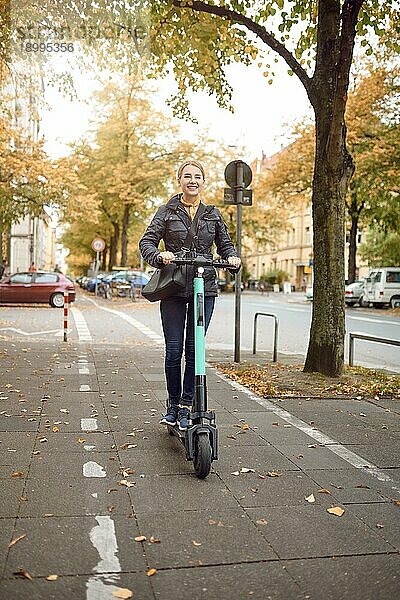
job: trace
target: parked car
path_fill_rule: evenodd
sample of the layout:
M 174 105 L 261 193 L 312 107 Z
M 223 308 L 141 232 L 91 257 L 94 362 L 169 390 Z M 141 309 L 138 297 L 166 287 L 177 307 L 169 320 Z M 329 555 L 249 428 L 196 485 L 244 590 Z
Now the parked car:
M 63 307 L 64 303 L 64 291 L 68 290 L 70 303 L 75 301 L 75 288 L 73 282 L 63 274 L 55 272 L 38 271 L 36 272 L 20 272 L 4 278 L 0 282 L 0 304 L 17 303 L 49 303 L 52 307 L 59 308 Z
M 360 306 L 364 306 L 365 301 L 364 300 L 364 281 L 355 281 L 345 287 L 345 301 L 346 305 L 351 306 L 355 306 L 357 303 Z
M 306 300 L 311 301 L 313 301 L 313 287 L 314 286 L 310 285 L 306 287 L 306 293 L 305 291 Z
M 366 279 L 364 288 L 365 290 L 364 298 L 366 302 L 372 303 L 373 307 L 381 307 L 386 305 L 390 305 L 393 308 L 400 303 L 400 267 L 386 267 L 382 268 L 378 268 L 371 271 Z
M 226 280 L 221 278 L 217 278 L 216 280 L 217 286 L 219 292 L 222 292 L 226 290 L 226 284 L 227 286 Z
M 92 278 L 88 279 L 85 284 L 85 289 L 90 292 L 93 293 L 95 292 L 96 282 L 96 276 Z M 99 273 L 97 276 L 97 282 L 98 288 L 103 279 L 107 276 L 107 273 Z
M 145 272 L 137 270 L 129 270 L 125 271 L 121 271 L 115 272 L 104 277 L 101 282 L 99 288 L 99 293 L 106 298 L 110 298 L 112 295 L 125 297 L 130 295 L 131 289 L 138 288 L 142 288 L 150 280 L 150 276 Z

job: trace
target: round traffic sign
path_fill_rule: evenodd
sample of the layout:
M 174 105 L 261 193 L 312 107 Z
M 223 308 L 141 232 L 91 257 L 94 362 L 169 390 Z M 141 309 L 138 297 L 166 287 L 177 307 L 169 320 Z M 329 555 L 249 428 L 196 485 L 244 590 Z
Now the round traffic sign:
M 105 242 L 103 239 L 99 238 L 95 238 L 92 242 L 91 245 L 92 249 L 96 252 L 102 252 L 105 248 Z
M 243 184 L 246 189 L 249 186 L 252 180 L 252 171 L 249 165 L 243 161 L 239 160 L 236 160 L 229 163 L 225 169 L 225 179 L 228 185 L 233 188 L 239 185 L 238 180 L 238 166 L 241 165 L 243 166 Z

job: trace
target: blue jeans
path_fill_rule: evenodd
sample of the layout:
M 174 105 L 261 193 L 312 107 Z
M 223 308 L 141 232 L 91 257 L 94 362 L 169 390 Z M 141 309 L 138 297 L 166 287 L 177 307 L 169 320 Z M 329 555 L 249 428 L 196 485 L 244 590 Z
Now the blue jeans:
M 162 300 L 160 304 L 160 310 L 165 342 L 165 371 L 169 406 L 180 404 L 192 405 L 195 389 L 195 353 L 194 330 L 194 316 L 193 297 L 188 299 L 176 297 Z M 205 297 L 205 324 L 206 332 L 210 322 L 214 307 L 215 297 Z M 183 352 L 185 348 L 185 366 L 182 390 L 181 364 Z

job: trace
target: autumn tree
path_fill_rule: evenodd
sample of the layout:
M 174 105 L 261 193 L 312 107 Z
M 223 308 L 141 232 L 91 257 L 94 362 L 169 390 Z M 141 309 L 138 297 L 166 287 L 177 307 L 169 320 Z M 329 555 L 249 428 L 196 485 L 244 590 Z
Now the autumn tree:
M 346 118 L 348 133 L 348 146 L 355 163 L 355 172 L 350 183 L 345 199 L 346 211 L 346 226 L 349 242 L 348 273 L 348 281 L 352 283 L 356 279 L 357 263 L 357 233 L 360 228 L 366 229 L 378 225 L 382 231 L 389 233 L 396 230 L 398 212 L 395 205 L 399 195 L 399 162 L 398 149 L 399 126 L 397 122 L 398 108 L 398 69 L 372 65 L 360 67 L 347 103 Z M 272 166 L 265 176 L 264 186 L 276 197 L 294 205 L 310 201 L 311 195 L 314 154 L 313 140 L 315 135 L 313 125 L 297 125 L 292 134 L 294 141 L 277 155 Z M 363 256 L 368 257 L 368 247 L 370 255 L 376 257 L 375 249 L 370 245 L 373 238 L 370 234 L 368 244 L 364 247 Z
M 345 113 L 350 71 L 356 38 L 360 37 L 367 52 L 372 54 L 373 35 L 389 43 L 386 29 L 391 21 L 395 28 L 399 24 L 397 4 L 390 0 L 383 4 L 377 0 L 320 0 L 308 3 L 297 1 L 274 0 L 266 3 L 228 1 L 221 3 L 187 0 L 166 0 L 151 3 L 153 15 L 152 50 L 160 70 L 166 69 L 172 61 L 179 92 L 177 102 L 187 86 L 206 89 L 217 95 L 221 104 L 228 104 L 230 91 L 223 68 L 234 60 L 246 63 L 257 60 L 267 76 L 271 77 L 271 68 L 259 54 L 262 49 L 271 50 L 286 62 L 291 72 L 299 78 L 314 110 L 316 131 L 315 146 L 315 163 L 312 191 L 314 234 L 314 263 L 315 271 L 313 312 L 309 344 L 305 365 L 305 371 L 316 371 L 335 376 L 342 372 L 344 360 L 344 237 L 345 195 L 354 170 L 354 164 L 346 145 Z
M 63 164 L 51 161 L 43 149 L 43 141 L 35 142 L 25 135 L 21 128 L 12 125 L 5 108 L 0 116 L 0 259 L 2 260 L 1 252 L 3 247 L 2 238 L 13 224 L 19 222 L 26 214 L 40 215 L 45 205 L 56 207 L 63 206 L 67 200 L 66 172 Z

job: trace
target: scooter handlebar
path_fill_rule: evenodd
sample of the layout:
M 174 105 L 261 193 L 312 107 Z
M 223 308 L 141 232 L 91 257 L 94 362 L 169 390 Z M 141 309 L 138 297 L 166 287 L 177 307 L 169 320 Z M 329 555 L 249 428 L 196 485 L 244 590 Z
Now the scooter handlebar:
M 197 255 L 199 256 L 187 258 L 181 257 L 176 257 L 172 262 L 177 265 L 191 265 L 197 267 L 213 267 L 227 269 L 234 269 L 236 268 L 227 261 L 221 260 L 215 260 L 209 257 L 201 255 Z

